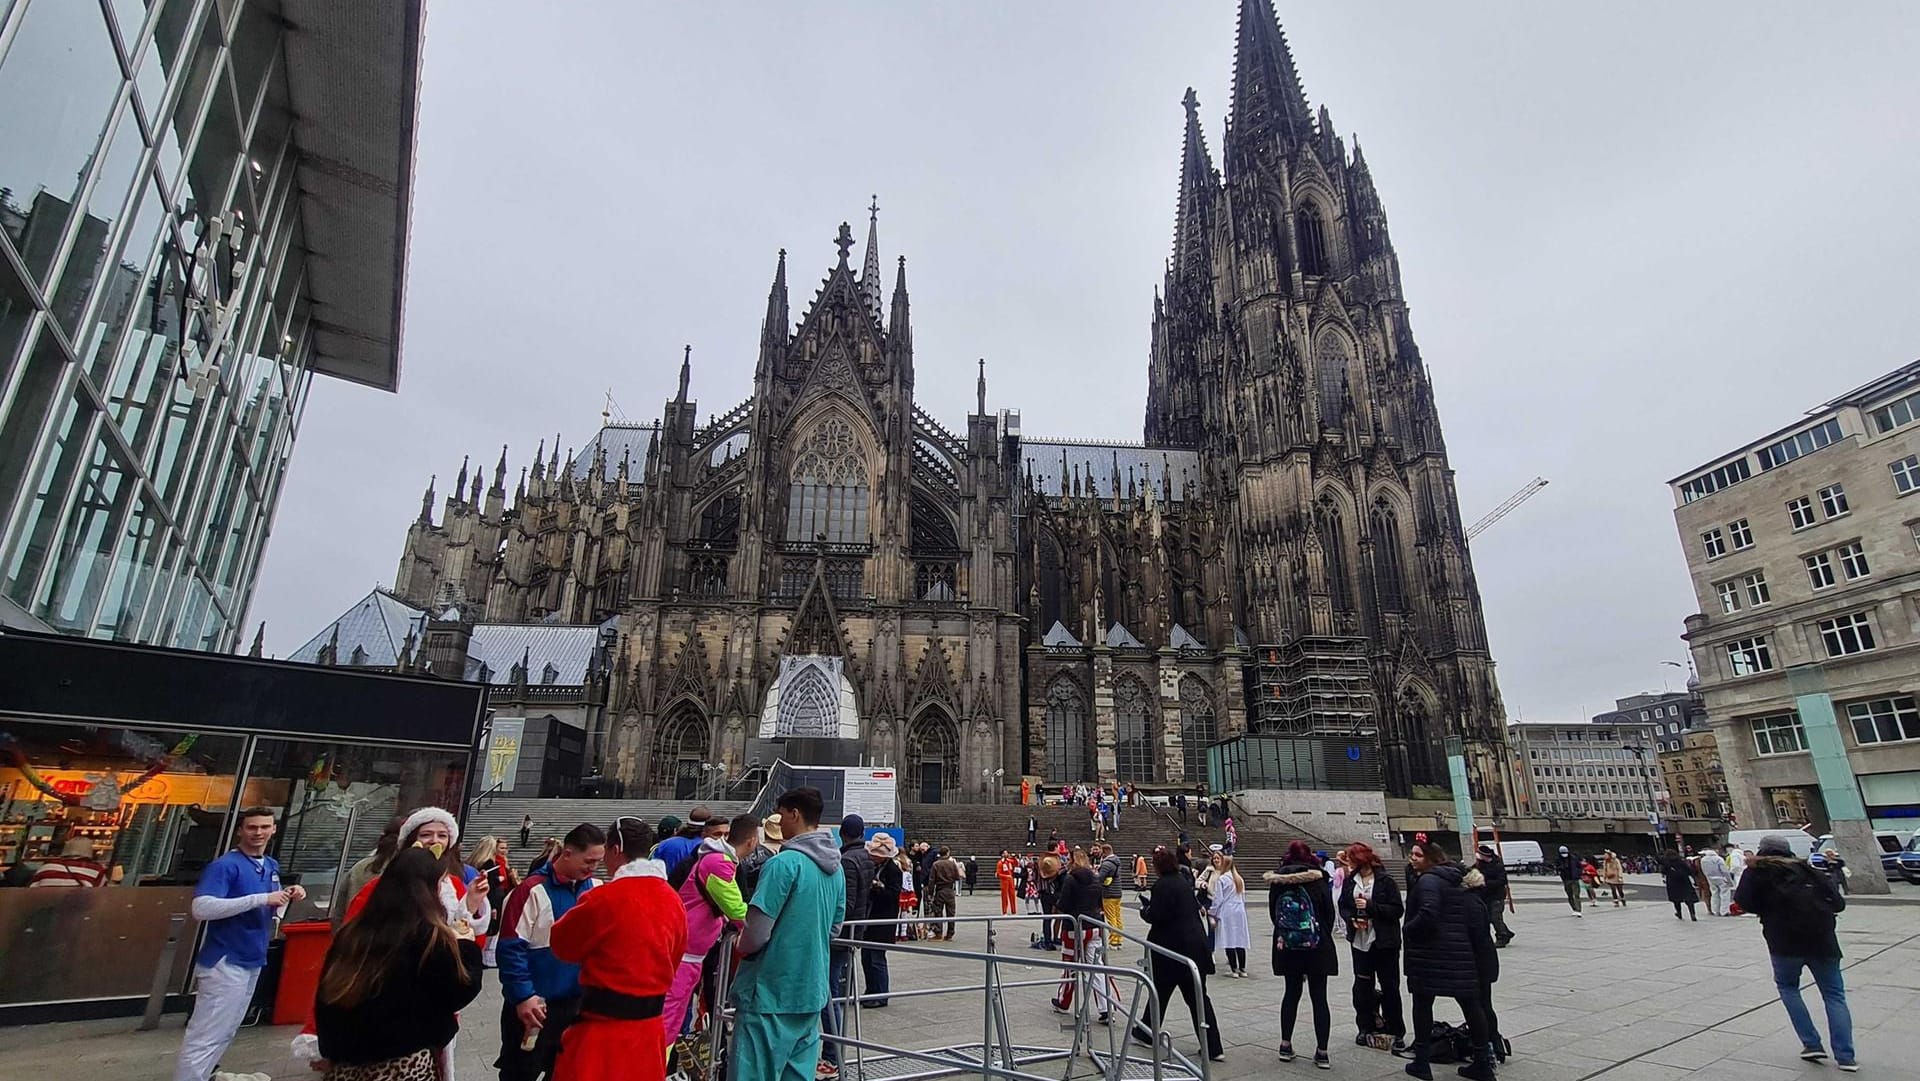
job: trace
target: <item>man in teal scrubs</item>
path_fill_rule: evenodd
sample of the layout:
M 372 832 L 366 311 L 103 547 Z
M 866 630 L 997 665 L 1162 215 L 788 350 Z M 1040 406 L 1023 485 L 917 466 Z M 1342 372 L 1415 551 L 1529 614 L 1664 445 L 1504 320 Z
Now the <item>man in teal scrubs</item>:
M 738 949 L 742 959 L 731 993 L 736 1010 L 731 1076 L 745 1081 L 813 1081 L 820 1058 L 820 1013 L 829 1000 L 829 942 L 845 915 L 845 886 L 839 851 L 830 834 L 818 830 L 824 804 L 820 792 L 804 786 L 781 794 L 774 807 L 786 840 L 780 852 L 765 863 L 748 909 L 747 925 Z

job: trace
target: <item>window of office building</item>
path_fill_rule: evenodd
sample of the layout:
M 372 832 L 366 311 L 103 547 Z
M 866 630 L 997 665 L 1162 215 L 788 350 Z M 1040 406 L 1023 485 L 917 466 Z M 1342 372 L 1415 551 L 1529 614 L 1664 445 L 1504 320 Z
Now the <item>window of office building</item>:
M 1744 518 L 1728 524 L 1727 529 L 1729 539 L 1733 550 L 1742 550 L 1752 547 L 1754 542 L 1748 519 Z
M 1920 487 L 1920 455 L 1909 455 L 1904 458 L 1889 464 L 1889 469 L 1898 493 L 1904 495 Z
M 1738 611 L 1741 607 L 1741 590 L 1738 582 L 1731 580 L 1717 583 L 1715 587 L 1723 609 L 1723 614 L 1731 614 Z M 1641 716 L 1645 716 L 1644 710 Z
M 1874 650 L 1875 643 L 1870 623 L 1865 613 L 1853 613 L 1846 615 L 1818 621 L 1817 627 L 1828 657 L 1845 656 Z
M 1769 755 L 1802 752 L 1807 750 L 1806 734 L 1796 713 L 1755 718 L 1751 723 L 1758 755 Z
M 1781 440 L 1760 449 L 1755 455 L 1762 470 L 1769 470 L 1829 445 L 1840 438 L 1841 432 L 1837 419 L 1830 418 L 1817 426 Z
M 1912 695 L 1891 697 L 1847 704 L 1846 711 L 1857 741 L 1861 744 L 1886 743 L 1920 739 L 1920 709 Z
M 1865 577 L 1871 572 L 1861 544 L 1857 542 L 1853 542 L 1836 549 L 1835 553 L 1839 558 L 1844 576 L 1848 581 Z
M 1786 506 L 1789 513 L 1792 526 L 1795 530 L 1806 528 L 1815 524 L 1817 520 L 1809 497 L 1799 496 L 1787 502 Z
M 1774 664 L 1766 636 L 1756 636 L 1727 643 L 1725 647 L 1732 675 L 1737 677 L 1772 670 Z
M 1706 558 L 1715 560 L 1727 552 L 1724 535 L 1720 529 L 1716 528 L 1704 532 L 1701 536 L 1703 548 Z
M 1873 410 L 1869 415 L 1877 434 L 1884 434 L 1911 423 L 1916 417 L 1920 417 L 1920 393 L 1916 393 Z
M 1770 602 L 1770 592 L 1763 572 L 1756 572 L 1742 577 L 1742 582 L 1746 589 L 1749 605 L 1762 605 Z
M 1822 552 L 1802 558 L 1813 590 L 1818 590 L 1834 586 L 1836 579 L 1829 553 Z
M 1848 513 L 1849 509 L 1847 498 L 1842 485 L 1835 484 L 1819 489 L 1816 493 L 1820 503 L 1824 517 L 1831 519 Z

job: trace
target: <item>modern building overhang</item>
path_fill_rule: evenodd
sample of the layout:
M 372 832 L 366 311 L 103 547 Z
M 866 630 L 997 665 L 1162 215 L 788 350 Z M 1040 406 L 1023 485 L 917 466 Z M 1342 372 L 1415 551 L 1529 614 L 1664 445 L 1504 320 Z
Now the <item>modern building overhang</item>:
M 297 176 L 307 253 L 308 291 L 313 307 L 314 353 L 309 366 L 318 373 L 393 392 L 399 382 L 425 0 L 282 0 L 285 61 L 299 162 Z

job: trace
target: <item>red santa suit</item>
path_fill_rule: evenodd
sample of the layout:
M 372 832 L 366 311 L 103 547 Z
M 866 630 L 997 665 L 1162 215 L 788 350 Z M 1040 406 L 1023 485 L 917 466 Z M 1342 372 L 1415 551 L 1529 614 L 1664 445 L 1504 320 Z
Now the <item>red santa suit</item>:
M 666 870 L 658 861 L 642 858 L 625 864 L 606 885 L 590 891 L 552 927 L 549 944 L 556 959 L 579 965 L 583 996 L 580 1017 L 565 1033 L 551 1081 L 601 1081 L 612 1078 L 652 1081 L 664 1080 L 668 1044 L 660 1011 L 686 947 L 687 925 L 681 898 L 666 880 Z

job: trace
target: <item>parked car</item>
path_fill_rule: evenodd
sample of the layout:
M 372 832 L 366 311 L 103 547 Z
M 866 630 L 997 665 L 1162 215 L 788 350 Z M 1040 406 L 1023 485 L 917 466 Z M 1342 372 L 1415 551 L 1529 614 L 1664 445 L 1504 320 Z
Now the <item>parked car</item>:
M 1878 850 L 1883 871 L 1890 879 L 1901 873 L 1899 858 L 1919 833 L 1911 831 L 1874 830 L 1874 838 Z M 1816 868 L 1823 867 L 1825 862 L 1823 854 L 1824 850 L 1833 846 L 1833 834 L 1821 835 L 1815 841 L 1808 861 Z
M 1920 833 L 1916 833 L 1897 857 L 1898 872 L 1908 883 L 1920 885 Z

